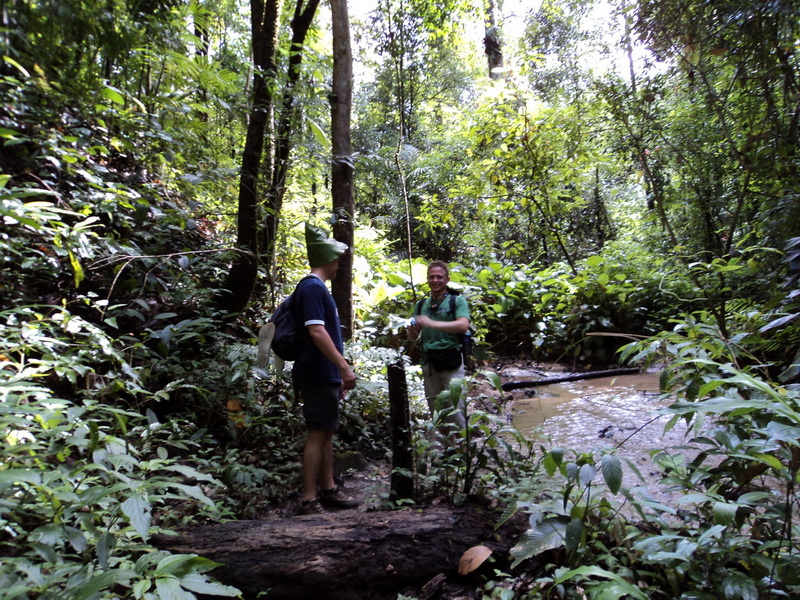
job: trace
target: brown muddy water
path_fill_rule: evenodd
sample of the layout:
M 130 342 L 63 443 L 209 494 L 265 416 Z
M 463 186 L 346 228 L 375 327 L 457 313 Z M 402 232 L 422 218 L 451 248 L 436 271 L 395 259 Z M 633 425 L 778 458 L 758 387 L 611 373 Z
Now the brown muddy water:
M 659 482 L 660 474 L 651 457 L 651 452 L 672 447 L 671 453 L 682 453 L 693 456 L 696 452 L 688 443 L 687 429 L 682 422 L 666 433 L 664 429 L 670 417 L 657 414 L 658 409 L 667 407 L 673 400 L 659 393 L 659 372 L 599 378 L 536 387 L 514 391 L 509 418 L 512 424 L 529 439 L 541 440 L 545 448 L 558 447 L 567 450 L 566 458 L 575 456 L 568 451 L 589 452 L 615 448 L 618 457 L 632 461 L 645 480 L 640 480 L 633 469 L 623 459 L 623 486 L 631 489 L 639 487 L 659 501 L 669 503 L 677 498 L 677 494 L 665 490 Z M 542 379 L 541 375 L 516 367 L 506 367 L 500 373 L 504 381 Z M 557 377 L 560 373 L 548 372 L 547 378 Z

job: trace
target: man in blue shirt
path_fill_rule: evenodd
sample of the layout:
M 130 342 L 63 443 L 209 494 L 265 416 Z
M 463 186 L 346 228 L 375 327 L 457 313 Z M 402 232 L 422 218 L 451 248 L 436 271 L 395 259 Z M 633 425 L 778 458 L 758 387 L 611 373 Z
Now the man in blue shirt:
M 325 283 L 336 276 L 340 257 L 349 247 L 345 244 L 329 237 L 317 227 L 306 223 L 305 236 L 311 277 L 304 278 L 297 287 L 296 302 L 298 309 L 298 321 L 306 327 L 302 352 L 294 364 L 292 374 L 295 388 L 302 403 L 308 434 L 303 453 L 303 496 L 299 514 L 323 513 L 325 508 L 348 508 L 357 506 L 357 502 L 342 491 L 334 482 L 333 461 L 333 436 L 338 426 L 339 402 L 346 392 L 354 387 L 356 376 L 343 355 L 343 340 L 337 307 Z

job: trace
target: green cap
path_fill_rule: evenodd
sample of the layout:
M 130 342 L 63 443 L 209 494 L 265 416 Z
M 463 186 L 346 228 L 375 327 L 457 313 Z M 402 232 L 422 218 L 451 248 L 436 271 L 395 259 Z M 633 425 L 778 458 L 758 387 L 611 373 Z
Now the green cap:
M 328 237 L 323 230 L 306 222 L 305 227 L 305 235 L 309 265 L 312 268 L 323 266 L 336 260 L 348 249 L 347 245 L 337 240 Z

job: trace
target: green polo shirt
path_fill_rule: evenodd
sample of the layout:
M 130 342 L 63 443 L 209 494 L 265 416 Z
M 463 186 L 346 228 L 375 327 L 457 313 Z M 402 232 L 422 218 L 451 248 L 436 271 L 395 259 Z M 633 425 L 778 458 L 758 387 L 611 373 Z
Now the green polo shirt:
M 455 314 L 451 312 L 450 294 L 446 294 L 442 301 L 433 306 L 430 297 L 425 299 L 419 311 L 419 304 L 415 305 L 414 315 L 423 314 L 436 321 L 453 321 L 461 317 L 466 317 L 469 321 L 470 317 L 468 302 L 462 295 L 455 295 Z M 437 350 L 451 348 L 461 348 L 460 336 L 456 334 L 446 333 L 436 329 L 428 328 L 422 328 L 421 333 L 422 359 L 420 364 L 424 364 L 428 361 L 427 354 L 428 350 Z

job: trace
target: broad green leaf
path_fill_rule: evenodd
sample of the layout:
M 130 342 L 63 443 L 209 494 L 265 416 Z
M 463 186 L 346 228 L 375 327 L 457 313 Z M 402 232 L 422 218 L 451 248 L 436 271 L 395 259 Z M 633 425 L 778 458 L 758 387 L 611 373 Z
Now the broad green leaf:
M 196 600 L 196 597 L 193 593 L 182 588 L 178 579 L 174 577 L 158 577 L 155 581 L 159 600 Z
M 606 483 L 612 493 L 616 494 L 620 489 L 623 475 L 621 463 L 617 457 L 610 454 L 605 454 L 601 460 L 601 470 Z
M 564 453 L 565 452 L 563 448 L 551 448 L 549 452 L 548 451 L 548 456 L 551 456 L 554 461 L 556 465 L 560 467 L 563 461 Z
M 3 55 L 2 59 L 7 63 L 11 65 L 17 69 L 24 77 L 29 78 L 30 74 L 22 65 L 8 55 Z
M 717 524 L 728 525 L 734 522 L 738 506 L 737 504 L 724 502 L 716 502 L 713 506 L 714 519 Z
M 535 530 L 530 530 L 524 534 L 520 541 L 512 548 L 510 552 L 514 559 L 513 567 L 517 566 L 520 562 L 549 550 L 563 546 L 566 534 L 567 521 L 564 519 L 549 519 L 538 524 Z
M 203 558 L 193 554 L 171 554 L 162 558 L 153 572 L 154 576 L 165 576 L 169 575 L 173 576 L 182 577 L 192 572 L 205 572 L 219 565 L 209 559 Z
M 108 568 L 110 557 L 111 559 L 116 542 L 116 538 L 113 533 L 106 531 L 98 538 L 95 549 L 101 568 Z
M 789 442 L 796 446 L 800 439 L 800 427 L 780 423 L 773 421 L 767 425 L 766 429 L 769 435 L 769 439 L 772 441 L 782 441 Z
M 593 481 L 597 473 L 597 469 L 593 465 L 589 464 L 585 464 L 580 467 L 579 476 L 579 484 L 584 487 L 590 485 Z
M 701 504 L 709 502 L 715 499 L 715 498 L 705 494 L 699 493 L 693 494 L 686 494 L 681 496 L 676 500 L 678 504 Z
M 179 579 L 180 585 L 186 589 L 199 594 L 218 596 L 237 597 L 241 595 L 241 591 L 234 587 L 225 585 L 214 581 L 211 581 L 209 577 L 200 573 L 191 573 Z
M 587 265 L 591 267 L 594 267 L 599 265 L 603 263 L 604 261 L 603 257 L 596 255 L 592 255 L 594 256 L 589 256 L 586 260 Z
M 566 528 L 565 539 L 565 546 L 567 550 L 573 550 L 580 545 L 584 530 L 584 524 L 580 519 L 575 518 L 571 519 Z
M 105 85 L 100 90 L 101 95 L 105 98 L 119 105 L 124 105 L 125 100 L 123 95 L 118 89 L 111 86 Z
M 734 598 L 744 600 L 758 600 L 761 596 L 757 584 L 749 574 L 733 571 L 727 576 L 723 582 L 724 598 Z
M 143 579 L 136 582 L 133 587 L 134 597 L 138 599 L 139 598 L 144 598 L 146 593 L 150 590 L 152 583 L 149 579 Z
M 178 490 L 211 508 L 215 508 L 214 502 L 205 495 L 199 486 L 191 486 L 175 482 L 164 482 L 163 486 L 172 488 Z
M 755 455 L 755 459 L 766 464 L 772 468 L 778 471 L 782 470 L 784 466 L 779 459 L 774 456 L 769 454 L 760 453 Z
M 638 600 L 649 600 L 648 596 L 641 590 L 635 586 L 626 582 L 619 576 L 614 573 L 596 566 L 583 566 L 560 574 L 554 581 L 555 584 L 560 584 L 565 582 L 578 576 L 588 578 L 598 577 L 627 585 L 625 594 L 629 595 Z
M 0 484 L 6 484 L 29 483 L 37 485 L 42 483 L 41 471 L 29 469 L 9 469 L 7 470 L 0 471 Z
M 636 593 L 641 594 L 642 592 L 638 587 L 631 583 L 621 580 L 612 580 L 589 586 L 591 591 L 591 597 L 595 600 L 618 600 L 621 598 L 628 598 L 629 596 L 638 597 Z
M 554 459 L 552 453 L 547 453 L 542 460 L 542 465 L 548 475 L 552 477 L 558 469 L 558 465 Z
M 85 278 L 85 275 L 83 267 L 72 250 L 69 250 L 68 255 L 69 253 L 70 262 L 74 272 L 74 276 L 75 288 L 79 287 L 82 282 Z
M 326 149 L 329 148 L 331 143 L 326 133 L 315 120 L 306 117 L 306 121 L 308 124 L 310 129 L 322 147 Z
M 15 138 L 20 135 L 17 131 L 3 127 L 0 127 L 0 138 L 4 138 L 9 139 Z M 10 177 L 10 175 L 4 175 L 6 182 Z M 1 188 L 5 186 L 0 186 Z
M 726 527 L 725 525 L 714 525 L 703 532 L 698 538 L 698 544 L 701 546 L 710 540 L 718 538 L 719 535 L 725 531 Z
M 134 571 L 123 569 L 113 569 L 115 570 L 101 572 L 92 574 L 88 581 L 73 589 L 66 589 L 67 597 L 73 600 L 86 600 L 92 598 L 97 598 L 99 593 L 105 590 L 109 590 L 117 584 L 127 586 L 130 580 L 137 575 Z
M 128 519 L 131 525 L 144 541 L 147 539 L 151 521 L 151 507 L 147 497 L 139 494 L 135 494 L 122 503 L 121 508 L 122 512 Z

